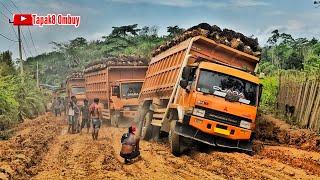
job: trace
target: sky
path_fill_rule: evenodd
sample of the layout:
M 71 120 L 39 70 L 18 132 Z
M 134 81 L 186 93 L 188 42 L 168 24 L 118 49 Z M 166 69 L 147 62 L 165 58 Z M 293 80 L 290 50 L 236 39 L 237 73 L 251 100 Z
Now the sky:
M 172 26 L 177 25 L 183 28 L 187 28 L 205 21 L 211 25 L 215 24 L 223 28 L 229 28 L 243 33 L 248 36 L 253 35 L 259 39 L 260 44 L 264 45 L 271 32 L 275 29 L 279 29 L 279 31 L 292 34 L 295 38 L 302 37 L 312 38 L 313 37 L 320 39 L 320 7 L 316 8 L 313 4 L 313 0 L 0 0 L 0 33 L 13 40 L 17 40 L 15 32 L 18 28 L 8 23 L 7 17 L 12 18 L 12 13 L 35 13 L 39 15 L 54 14 L 68 14 L 81 16 L 81 22 L 78 28 L 71 26 L 45 26 L 41 28 L 36 26 L 22 27 L 23 36 L 22 40 L 25 51 L 23 54 L 23 59 L 45 52 L 51 52 L 53 48 L 50 42 L 67 42 L 78 37 L 83 37 L 89 40 L 94 40 L 101 39 L 102 35 L 107 35 L 112 31 L 112 27 L 131 24 L 137 24 L 141 27 L 146 26 L 158 26 L 160 35 L 166 35 L 166 26 Z M 18 58 L 18 43 L 6 39 L 0 36 L 0 51 L 11 50 L 14 58 Z M 31 38 L 31 36 L 34 42 L 34 47 Z

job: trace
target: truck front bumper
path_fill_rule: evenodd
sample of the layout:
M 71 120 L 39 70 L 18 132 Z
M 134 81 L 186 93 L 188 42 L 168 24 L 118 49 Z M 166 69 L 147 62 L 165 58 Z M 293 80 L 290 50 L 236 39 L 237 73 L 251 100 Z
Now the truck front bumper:
M 176 123 L 175 132 L 181 136 L 201 142 L 212 146 L 222 147 L 241 150 L 249 152 L 252 152 L 252 143 L 249 139 L 247 140 L 236 140 L 211 134 L 209 134 L 198 129 L 190 125 L 189 126 L 190 117 L 185 117 L 183 121 L 183 123 L 178 122 Z
M 137 111 L 132 111 L 122 110 L 124 111 L 120 111 L 122 115 L 123 118 L 130 119 L 131 120 L 132 118 L 132 120 L 136 117 L 137 113 Z

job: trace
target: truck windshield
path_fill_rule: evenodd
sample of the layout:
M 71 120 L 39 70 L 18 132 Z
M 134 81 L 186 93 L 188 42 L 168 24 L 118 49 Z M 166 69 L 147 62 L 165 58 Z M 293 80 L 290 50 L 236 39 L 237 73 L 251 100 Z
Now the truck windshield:
M 72 94 L 78 94 L 85 93 L 85 88 L 83 87 L 73 87 L 71 90 Z
M 122 83 L 121 86 L 121 98 L 124 98 L 128 99 L 133 98 L 138 98 L 143 83 L 141 82 L 137 82 L 133 83 Z
M 214 95 L 222 97 L 231 101 L 231 100 L 255 106 L 257 103 L 257 99 L 258 85 L 254 83 L 245 80 L 232 76 L 221 73 L 205 70 L 201 70 L 199 79 L 197 87 L 197 91 Z

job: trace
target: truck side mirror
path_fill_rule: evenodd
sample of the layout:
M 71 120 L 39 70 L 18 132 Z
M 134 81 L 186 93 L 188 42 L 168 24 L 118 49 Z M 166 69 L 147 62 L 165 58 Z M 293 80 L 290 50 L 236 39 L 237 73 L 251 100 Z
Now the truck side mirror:
M 118 96 L 116 97 L 120 98 L 120 90 L 119 86 L 113 86 L 112 89 L 112 96 Z
M 186 89 L 188 85 L 188 81 L 184 79 L 180 80 L 179 86 L 180 84 L 181 88 Z
M 187 66 L 183 68 L 182 77 L 182 79 L 187 80 L 189 80 L 191 75 L 192 69 L 191 67 Z

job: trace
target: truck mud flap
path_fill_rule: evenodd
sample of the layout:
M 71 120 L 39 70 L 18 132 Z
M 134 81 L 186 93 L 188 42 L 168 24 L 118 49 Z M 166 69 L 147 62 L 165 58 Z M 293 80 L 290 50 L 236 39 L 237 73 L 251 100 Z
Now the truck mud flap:
M 252 152 L 252 144 L 251 142 L 235 140 L 232 140 L 216 136 L 214 136 L 204 133 L 199 130 L 188 125 L 186 125 L 178 122 L 176 123 L 175 132 L 178 134 L 186 138 L 188 138 L 207 144 L 212 146 L 216 146 L 226 148 L 236 149 L 248 152 Z

